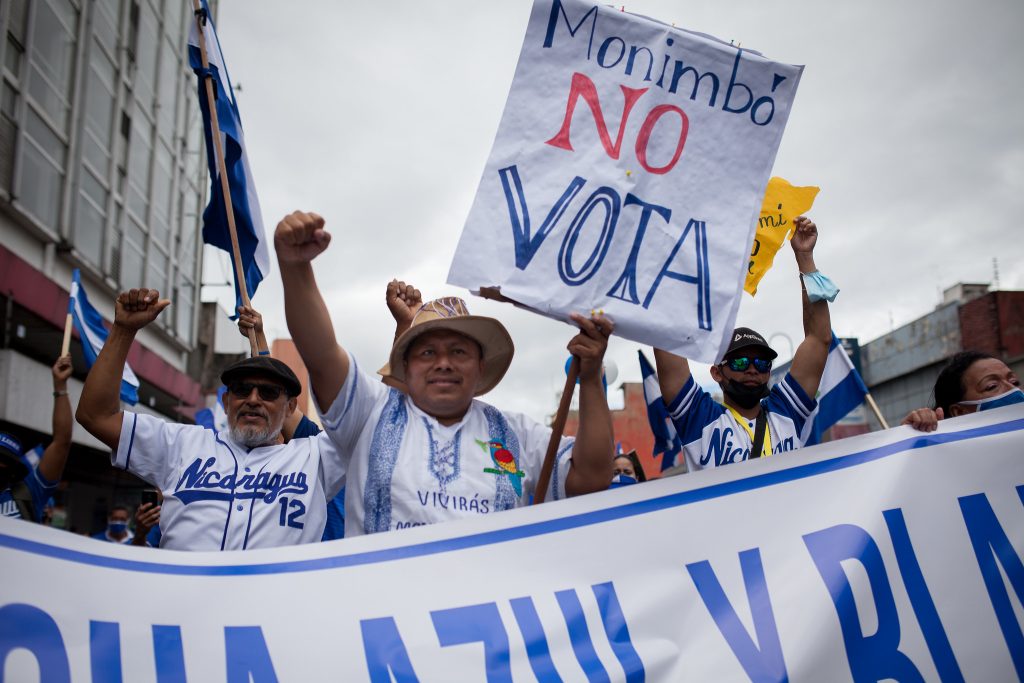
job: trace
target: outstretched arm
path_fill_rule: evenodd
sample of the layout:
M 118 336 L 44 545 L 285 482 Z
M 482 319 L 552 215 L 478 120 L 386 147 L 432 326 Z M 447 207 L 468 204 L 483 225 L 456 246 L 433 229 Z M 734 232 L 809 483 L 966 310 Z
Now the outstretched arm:
M 832 336 L 828 301 L 824 300 L 810 302 L 801 276 L 801 291 L 803 314 L 803 324 L 805 337 L 795 352 L 790 373 L 809 397 L 814 398 L 817 392 L 828 354 Z M 799 270 L 803 275 L 817 271 L 814 261 L 813 252 L 817 237 L 817 229 L 814 223 L 802 215 L 794 220 L 795 230 L 791 243 Z
M 77 421 L 90 433 L 113 450 L 117 449 L 119 440 L 123 415 L 119 399 L 122 374 L 129 350 L 138 330 L 150 323 L 170 304 L 170 300 L 160 300 L 158 290 L 144 289 L 133 289 L 118 295 L 115 305 L 115 319 L 107 339 L 87 377 L 76 413 Z
M 52 418 L 52 440 L 45 450 L 38 464 L 37 471 L 44 480 L 51 482 L 60 481 L 70 450 L 72 431 L 72 419 L 70 403 L 67 390 L 67 382 L 72 372 L 71 355 L 67 354 L 58 358 L 52 368 L 54 403 Z
M 568 343 L 568 351 L 579 358 L 580 367 L 579 374 L 580 393 L 579 406 L 579 427 L 572 453 L 572 464 L 566 480 L 566 493 L 573 496 L 607 489 L 613 476 L 614 436 L 612 430 L 612 421 L 602 380 L 603 370 L 603 359 L 614 325 L 610 320 L 602 316 L 587 318 L 574 313 L 571 320 L 580 327 L 580 332 Z
M 691 371 L 686 359 L 672 353 L 655 348 L 654 352 L 659 382 L 663 401 L 667 406 L 674 400 L 691 376 Z
M 282 219 L 275 232 L 275 244 L 284 292 L 286 319 L 290 333 L 309 373 L 313 392 L 320 406 L 325 410 L 332 405 L 347 377 L 349 369 L 348 356 L 337 342 L 328 310 L 317 285 L 312 267 L 312 260 L 326 249 L 330 242 L 330 234 L 324 230 L 325 220 L 317 214 L 296 211 Z

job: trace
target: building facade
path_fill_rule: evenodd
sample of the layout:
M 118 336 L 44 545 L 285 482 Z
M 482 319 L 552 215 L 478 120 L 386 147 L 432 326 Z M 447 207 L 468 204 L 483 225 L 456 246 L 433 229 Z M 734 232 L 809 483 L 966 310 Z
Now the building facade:
M 186 48 L 192 14 L 183 0 L 9 0 L 0 4 L 0 65 L 0 304 L 4 319 L 0 351 L 0 428 L 18 434 L 28 446 L 47 438 L 51 405 L 49 367 L 59 355 L 72 269 L 79 268 L 91 302 L 110 321 L 116 292 L 139 286 L 157 288 L 173 305 L 142 333 L 128 360 L 142 382 L 139 408 L 175 420 L 189 420 L 203 400 L 200 384 L 189 375 L 190 354 L 196 349 L 201 265 L 201 217 L 208 182 L 201 120 Z M 66 473 L 68 496 L 94 501 L 68 510 L 71 527 L 91 531 L 121 490 L 138 484 L 125 475 L 111 472 L 104 448 L 76 425 L 73 450 Z M 74 407 L 86 369 L 78 341 L 74 342 L 75 379 L 70 383 Z

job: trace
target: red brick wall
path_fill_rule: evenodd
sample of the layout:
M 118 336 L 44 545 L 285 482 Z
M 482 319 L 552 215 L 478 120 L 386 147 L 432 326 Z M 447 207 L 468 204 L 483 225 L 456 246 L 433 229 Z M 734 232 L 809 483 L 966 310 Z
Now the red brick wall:
M 642 383 L 636 383 L 624 383 L 622 387 L 625 397 L 624 409 L 612 411 L 614 433 L 616 442 L 621 443 L 623 451 L 636 450 L 648 479 L 660 477 L 660 466 L 661 454 L 656 459 L 652 455 L 654 440 L 648 421 L 646 404 L 643 393 Z M 571 411 L 567 419 L 565 431 L 566 435 L 575 435 L 578 430 L 579 417 L 577 411 Z
M 982 351 L 1009 361 L 1024 356 L 1024 291 L 999 291 L 992 292 L 964 304 L 959 308 L 959 314 L 963 349 Z

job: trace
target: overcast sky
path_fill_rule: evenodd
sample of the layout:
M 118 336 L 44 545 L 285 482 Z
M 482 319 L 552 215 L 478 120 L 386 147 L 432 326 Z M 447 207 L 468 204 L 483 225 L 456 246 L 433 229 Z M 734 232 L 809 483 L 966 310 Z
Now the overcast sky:
M 448 268 L 494 138 L 515 69 L 531 6 L 530 0 L 377 2 L 220 0 L 218 30 L 237 96 L 268 237 L 279 219 L 296 208 L 324 215 L 335 240 L 314 266 L 340 342 L 370 368 L 385 362 L 394 327 L 384 305 L 384 286 L 393 276 L 414 282 L 428 299 L 453 294 L 466 297 L 472 313 L 497 316 L 508 326 L 518 349 L 508 376 L 487 401 L 543 419 L 556 408 L 571 327 L 508 306 L 480 300 L 445 284 Z M 625 4 L 625 10 L 732 41 L 776 60 L 806 66 L 772 173 L 797 184 L 822 188 L 810 215 L 820 227 L 816 264 L 843 290 L 832 308 L 833 329 L 867 342 L 934 309 L 943 289 L 961 281 L 992 282 L 996 257 L 1001 289 L 1024 289 L 1024 79 L 1024 3 L 1014 0 L 823 3 L 818 0 L 767 3 L 762 0 L 692 3 L 649 0 Z M 744 293 L 737 321 L 768 336 L 784 360 L 802 337 L 798 283 L 791 250 L 784 248 L 753 299 Z M 266 319 L 269 339 L 287 336 L 277 263 L 253 300 Z M 613 338 L 608 355 L 619 367 L 619 380 L 639 380 L 635 343 Z M 227 259 L 207 258 L 205 281 L 225 280 Z M 208 287 L 203 297 L 231 304 L 227 289 Z M 710 384 L 706 370 L 697 367 L 696 378 Z

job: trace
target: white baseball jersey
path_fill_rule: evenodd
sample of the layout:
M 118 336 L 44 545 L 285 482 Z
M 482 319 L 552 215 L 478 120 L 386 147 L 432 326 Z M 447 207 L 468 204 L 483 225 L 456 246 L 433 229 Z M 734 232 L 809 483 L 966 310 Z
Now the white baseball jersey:
M 754 420 L 746 420 L 742 426 L 730 410 L 715 401 L 695 382 L 691 376 L 669 407 L 669 412 L 683 445 L 689 471 L 729 464 L 749 459 L 755 425 Z M 785 378 L 774 386 L 761 404 L 768 416 L 766 442 L 770 433 L 771 454 L 794 450 L 804 445 L 801 436 L 806 422 L 817 405 L 816 401 L 808 396 L 789 373 Z
M 350 372 L 336 400 L 322 419 L 324 429 L 349 461 L 346 494 L 345 537 L 494 513 L 528 504 L 534 491 L 552 431 L 523 415 L 506 413 L 476 399 L 460 422 L 446 427 L 418 408 L 406 394 L 383 385 L 378 377 L 363 373 L 350 355 Z M 564 498 L 574 439 L 564 436 L 559 445 L 547 500 Z
M 249 449 L 233 441 L 227 433 L 219 434 L 199 426 L 174 424 L 146 415 L 125 411 L 118 449 L 111 457 L 113 465 L 129 471 L 162 490 L 164 497 L 161 513 L 161 547 L 182 550 L 241 550 L 320 542 L 326 520 L 326 502 L 343 486 L 345 470 L 338 449 L 325 435 L 291 440 L 285 444 Z

